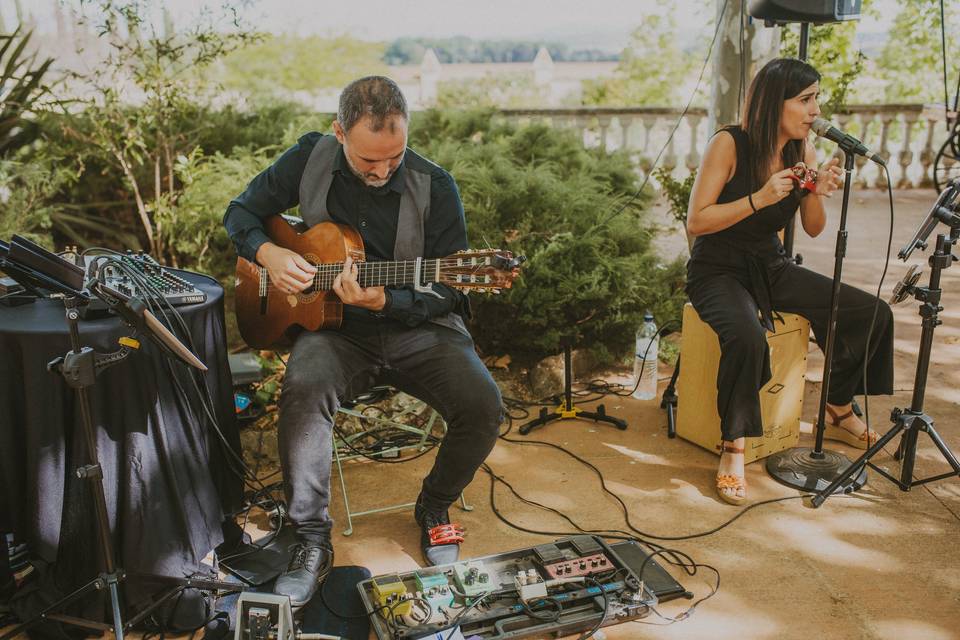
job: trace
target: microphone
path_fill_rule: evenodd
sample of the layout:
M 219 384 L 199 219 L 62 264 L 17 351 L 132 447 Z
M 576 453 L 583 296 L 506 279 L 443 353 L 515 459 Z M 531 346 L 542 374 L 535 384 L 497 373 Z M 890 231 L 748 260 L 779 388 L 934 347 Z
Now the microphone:
M 884 159 L 873 152 L 859 140 L 836 127 L 828 120 L 821 118 L 816 118 L 812 124 L 812 128 L 817 135 L 837 143 L 845 152 L 863 156 L 882 166 L 886 166 Z
M 892 306 L 904 301 L 912 292 L 922 273 L 922 269 L 916 264 L 912 264 L 904 276 L 895 286 L 892 294 L 887 303 Z
M 135 297 L 130 297 L 94 279 L 90 286 L 90 290 L 102 300 L 130 326 L 139 331 L 170 351 L 182 362 L 201 371 L 208 371 L 206 365 L 201 361 L 155 316 L 149 311 L 141 300 Z

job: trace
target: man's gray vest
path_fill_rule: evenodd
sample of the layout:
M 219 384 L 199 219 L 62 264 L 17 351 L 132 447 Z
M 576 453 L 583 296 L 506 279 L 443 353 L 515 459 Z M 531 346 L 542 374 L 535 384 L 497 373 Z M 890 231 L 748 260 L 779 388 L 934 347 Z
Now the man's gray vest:
M 424 228 L 429 216 L 431 175 L 414 170 L 407 164 L 404 171 L 405 182 L 400 201 L 396 238 L 393 258 L 398 261 L 413 260 L 424 255 Z M 318 140 L 306 164 L 299 187 L 300 213 L 305 223 L 311 227 L 321 222 L 333 222 L 327 207 L 327 197 L 333 181 L 333 166 L 341 145 L 334 135 L 325 135 Z M 469 336 L 460 314 L 452 312 L 444 316 L 432 318 L 430 322 L 451 328 Z

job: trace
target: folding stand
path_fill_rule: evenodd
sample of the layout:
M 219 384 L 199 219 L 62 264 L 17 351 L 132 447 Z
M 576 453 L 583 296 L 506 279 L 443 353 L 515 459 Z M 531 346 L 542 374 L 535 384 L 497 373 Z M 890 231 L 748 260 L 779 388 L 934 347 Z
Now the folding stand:
M 678 402 L 678 397 L 676 391 L 676 385 L 680 370 L 680 356 L 678 355 L 674 369 L 669 382 L 662 395 L 661 399 L 660 408 L 667 412 L 667 436 L 672 439 L 676 437 L 676 414 Z
M 895 484 L 903 491 L 909 491 L 913 486 L 960 475 L 960 462 L 934 428 L 934 420 L 924 412 L 924 400 L 935 327 L 941 323 L 937 315 L 944 309 L 940 304 L 942 291 L 940 287 L 941 270 L 950 267 L 955 259 L 951 252 L 952 247 L 960 238 L 960 216 L 950 216 L 954 222 L 949 239 L 942 234 L 937 235 L 936 250 L 929 260 L 931 271 L 928 287 L 912 286 L 910 292 L 921 303 L 922 331 L 911 404 L 908 409 L 894 408 L 890 419 L 896 424 L 838 477 L 811 499 L 812 506 L 818 507 L 835 491 L 867 465 Z M 913 479 L 913 473 L 919 432 L 926 432 L 952 470 L 946 473 L 918 480 Z M 895 458 L 901 462 L 901 474 L 899 480 L 870 461 L 890 440 L 902 434 Z
M 541 408 L 539 417 L 524 424 L 518 430 L 521 435 L 526 435 L 532 430 L 556 420 L 567 419 L 577 419 L 584 418 L 611 424 L 622 430 L 628 429 L 626 421 L 606 414 L 604 405 L 597 405 L 597 412 L 588 412 L 574 406 L 572 402 L 572 363 L 571 344 L 569 340 L 564 340 L 564 384 L 565 390 L 563 403 L 551 412 L 545 407 Z
M 367 423 L 371 426 L 362 432 L 348 435 L 339 433 L 335 428 L 333 432 L 333 455 L 339 476 L 347 523 L 342 535 L 349 536 L 353 533 L 352 518 L 361 516 L 414 507 L 414 502 L 398 504 L 360 511 L 351 511 L 343 469 L 342 462 L 360 457 L 359 454 L 340 456 L 339 445 L 343 444 L 349 448 L 359 439 L 378 431 L 397 430 L 414 434 L 420 436 L 418 442 L 409 445 L 392 447 L 377 452 L 375 456 L 386 457 L 411 449 L 424 450 L 436 419 L 441 419 L 438 412 L 431 410 L 431 416 L 422 428 L 399 422 L 397 418 L 410 412 L 407 410 L 389 419 L 365 415 L 350 406 L 340 406 L 338 413 L 363 423 Z M 473 511 L 473 506 L 467 504 L 461 492 L 460 507 L 463 511 Z M 389 387 L 376 387 L 371 391 L 378 391 Z M 446 428 L 443 424 L 444 432 Z
M 120 606 L 119 583 L 129 577 L 122 568 L 116 566 L 105 497 L 102 469 L 98 460 L 95 433 L 87 388 L 94 384 L 98 373 L 126 358 L 131 349 L 139 349 L 139 342 L 130 338 L 121 338 L 122 349 L 112 353 L 100 354 L 88 347 L 81 347 L 78 326 L 81 298 L 67 295 L 64 300 L 72 347 L 71 351 L 48 364 L 48 370 L 60 373 L 70 387 L 76 390 L 81 416 L 81 425 L 89 463 L 78 468 L 76 473 L 79 478 L 89 480 L 95 503 L 97 529 L 104 571 L 83 586 L 46 608 L 33 618 L 17 626 L 0 636 L 0 640 L 8 640 L 44 621 L 50 620 L 101 632 L 113 630 L 116 640 L 123 640 L 125 632 L 143 620 L 155 610 L 188 588 L 215 591 L 236 591 L 243 588 L 236 584 L 216 581 L 143 574 L 135 574 L 136 579 L 173 585 L 170 590 L 140 611 L 124 624 Z M 105 589 L 109 591 L 113 620 L 113 625 L 56 613 L 95 590 L 99 591 Z

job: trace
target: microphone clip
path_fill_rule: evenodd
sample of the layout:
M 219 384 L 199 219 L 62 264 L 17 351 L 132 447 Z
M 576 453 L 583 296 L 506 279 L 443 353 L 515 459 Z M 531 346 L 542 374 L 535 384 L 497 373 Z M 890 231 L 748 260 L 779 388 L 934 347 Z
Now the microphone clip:
M 922 274 L 922 268 L 916 264 L 911 264 L 903 278 L 895 285 L 892 295 L 887 303 L 892 306 L 900 303 L 907 299 L 915 291 L 915 287 Z

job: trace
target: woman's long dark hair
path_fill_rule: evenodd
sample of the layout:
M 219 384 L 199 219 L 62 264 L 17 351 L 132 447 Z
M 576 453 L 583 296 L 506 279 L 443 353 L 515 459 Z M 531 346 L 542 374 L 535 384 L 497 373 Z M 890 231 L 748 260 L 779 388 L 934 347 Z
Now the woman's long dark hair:
M 747 134 L 749 142 L 749 174 L 752 189 L 756 189 L 768 179 L 777 153 L 777 143 L 784 101 L 798 96 L 802 91 L 821 79 L 821 75 L 810 65 L 796 58 L 778 58 L 767 63 L 756 75 L 750 85 L 743 108 L 741 127 Z M 804 140 L 789 140 L 782 151 L 783 167 L 791 167 L 803 159 Z

